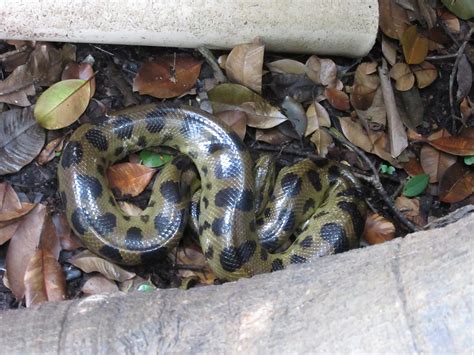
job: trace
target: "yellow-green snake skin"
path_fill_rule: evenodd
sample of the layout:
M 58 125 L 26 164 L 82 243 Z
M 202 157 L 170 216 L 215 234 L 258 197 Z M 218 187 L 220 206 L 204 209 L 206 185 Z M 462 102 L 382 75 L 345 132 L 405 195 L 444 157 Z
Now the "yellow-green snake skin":
M 317 257 L 356 247 L 363 228 L 366 209 L 360 184 L 345 168 L 324 159 L 313 160 L 307 159 L 282 169 L 276 177 L 272 168 L 259 169 L 269 161 L 264 159 L 255 167 L 247 148 L 234 132 L 209 114 L 193 108 L 184 106 L 176 107 L 149 105 L 126 111 L 97 125 L 85 124 L 75 131 L 63 152 L 58 171 L 61 196 L 65 204 L 68 221 L 74 231 L 90 250 L 114 262 L 128 264 L 152 262 L 164 257 L 170 249 L 176 246 L 191 216 L 205 256 L 216 276 L 223 280 L 232 280 L 281 269 L 290 264 L 307 262 Z M 200 190 L 193 195 L 191 187 L 197 176 L 180 158 L 176 158 L 161 171 L 155 182 L 148 206 L 140 216 L 127 216 L 118 206 L 108 185 L 105 173 L 108 166 L 134 152 L 150 146 L 169 146 L 188 156 L 197 168 L 200 180 Z M 291 235 L 297 237 L 285 251 L 279 251 Z

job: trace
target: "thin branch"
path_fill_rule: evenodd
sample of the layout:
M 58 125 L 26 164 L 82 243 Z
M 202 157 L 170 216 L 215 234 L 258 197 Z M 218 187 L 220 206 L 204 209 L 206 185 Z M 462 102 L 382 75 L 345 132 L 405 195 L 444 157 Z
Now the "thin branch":
M 219 83 L 224 83 L 229 81 L 222 71 L 215 57 L 211 51 L 207 48 L 202 46 L 197 48 L 197 49 L 206 61 L 211 67 L 214 73 L 214 76 Z

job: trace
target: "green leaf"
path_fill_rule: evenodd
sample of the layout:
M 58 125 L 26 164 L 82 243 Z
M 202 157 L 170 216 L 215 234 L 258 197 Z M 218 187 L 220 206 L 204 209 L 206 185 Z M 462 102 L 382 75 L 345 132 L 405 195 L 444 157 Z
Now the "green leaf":
M 426 188 L 429 182 L 429 175 L 427 174 L 421 174 L 419 175 L 413 176 L 405 185 L 403 192 L 403 195 L 409 197 L 413 197 L 417 196 L 423 192 Z
M 396 170 L 395 167 L 391 166 L 392 165 L 381 164 L 380 169 L 382 173 L 390 175 L 393 175 Z
M 34 115 L 38 123 L 44 128 L 52 130 L 67 127 L 78 119 L 86 109 L 90 100 L 91 86 L 89 81 L 78 79 L 70 79 L 58 82 L 50 87 L 38 98 L 34 111 Z
M 148 150 L 142 150 L 139 154 L 140 158 L 145 166 L 152 168 L 155 168 L 160 167 L 164 165 L 172 159 L 174 157 L 171 155 L 165 154 L 161 154 Z
M 473 17 L 474 17 L 474 2 L 471 0 L 442 0 L 442 3 L 452 12 L 457 16 L 464 20 L 467 20 Z
M 156 290 L 156 287 L 153 286 L 149 284 L 145 283 L 143 284 L 142 284 L 136 289 L 140 292 L 150 292 Z
M 474 156 L 468 156 L 464 157 L 464 162 L 466 165 L 470 165 L 469 166 L 474 164 Z

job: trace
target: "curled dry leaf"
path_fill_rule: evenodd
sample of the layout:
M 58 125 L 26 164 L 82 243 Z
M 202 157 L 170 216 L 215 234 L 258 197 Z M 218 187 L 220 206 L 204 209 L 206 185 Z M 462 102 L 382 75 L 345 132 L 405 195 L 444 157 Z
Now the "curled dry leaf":
M 391 38 L 396 39 L 400 39 L 408 26 L 409 21 L 407 13 L 398 3 L 392 0 L 379 0 L 379 8 L 380 18 L 379 22 L 380 28 L 385 35 Z
M 418 226 L 423 226 L 426 224 L 426 220 L 420 213 L 420 202 L 419 198 L 410 198 L 403 196 L 398 196 L 395 201 L 395 205 L 405 217 L 413 222 Z
M 439 196 L 441 201 L 448 203 L 453 203 L 461 201 L 468 197 L 474 193 L 474 172 L 466 166 L 458 162 L 448 168 L 443 176 L 440 180 L 439 187 Z
M 264 44 L 259 44 L 252 43 L 248 44 L 244 44 L 238 45 L 232 49 L 227 58 L 225 67 L 227 75 L 230 80 L 243 85 L 258 93 L 261 93 L 262 87 L 262 76 L 264 52 Z
M 318 155 L 322 157 L 326 157 L 328 153 L 328 149 L 333 143 L 333 139 L 331 135 L 324 129 L 319 128 L 311 135 L 310 140 L 310 141 L 314 143 L 317 149 L 318 153 Z
M 121 282 L 133 278 L 136 274 L 132 272 L 129 272 L 114 264 L 93 254 L 87 250 L 85 250 L 68 261 L 75 266 L 87 273 L 98 272 L 109 279 Z
M 241 105 L 239 109 L 246 113 L 248 118 L 247 125 L 251 127 L 263 129 L 267 129 L 272 128 L 288 120 L 287 117 L 280 112 L 278 108 L 266 104 L 266 102 L 246 102 Z
M 111 188 L 122 196 L 127 196 L 129 195 L 133 197 L 139 195 L 147 186 L 151 180 L 156 170 L 157 169 L 150 168 L 144 165 L 125 162 L 126 163 L 121 163 L 110 166 L 107 170 L 107 177 Z
M 118 292 L 119 290 L 118 286 L 114 281 L 110 280 L 103 276 L 99 275 L 97 276 L 93 276 L 86 281 L 80 290 L 86 295 L 107 294 Z
M 246 113 L 242 111 L 234 110 L 230 110 L 228 111 L 223 111 L 216 114 L 215 116 L 234 130 L 241 139 L 243 140 L 245 136 L 247 123 L 248 118 Z
M 339 83 L 337 77 L 337 67 L 335 63 L 330 59 L 322 59 L 313 54 L 307 61 L 305 66 L 307 75 L 314 83 L 323 85 L 330 88 L 337 88 Z
M 159 98 L 171 98 L 179 96 L 187 92 L 193 88 L 199 76 L 202 62 L 190 56 L 165 56 L 157 58 L 150 62 L 144 63 L 140 68 L 133 82 L 133 91 L 137 91 L 142 95 L 150 95 Z
M 15 109 L 0 113 L 0 175 L 11 173 L 19 171 L 22 167 L 31 162 L 39 153 L 44 145 L 45 139 L 45 130 L 39 126 L 35 120 L 31 108 Z
M 467 137 L 457 136 L 459 137 L 443 137 L 436 139 L 427 141 L 431 146 L 435 148 L 444 152 L 458 156 L 469 156 L 474 155 L 474 139 Z
M 46 206 L 41 204 L 36 206 L 33 210 L 22 219 L 12 238 L 11 238 L 6 258 L 6 274 L 10 288 L 17 299 L 22 299 L 25 292 L 24 276 L 29 262 L 36 251 L 40 241 L 40 237 L 42 233 L 47 212 Z
M 26 269 L 25 277 L 24 281 L 25 285 L 25 296 L 26 306 L 28 307 L 50 301 L 60 301 L 66 299 L 66 281 L 61 266 L 53 255 L 49 251 L 39 248 L 34 254 L 30 260 Z
M 87 80 L 75 79 L 70 79 L 56 83 L 49 88 L 39 97 L 34 110 L 34 115 L 38 123 L 43 127 L 51 130 L 64 128 L 75 122 L 82 114 L 86 109 L 89 103 L 91 95 L 91 86 Z
M 395 234 L 395 227 L 392 222 L 389 221 L 385 218 L 375 213 L 376 214 L 371 214 L 366 218 L 363 236 L 366 242 L 372 245 L 375 244 L 379 244 L 393 239 Z
M 382 52 L 384 56 L 387 61 L 391 66 L 395 65 L 397 58 L 397 47 L 390 41 L 387 38 L 383 37 L 382 42 Z
M 266 64 L 266 65 L 269 70 L 274 73 L 289 74 L 303 74 L 306 72 L 306 68 L 305 64 L 295 60 L 289 59 L 282 59 Z
M 308 122 L 306 130 L 304 135 L 307 136 L 311 135 L 314 132 L 320 127 L 330 127 L 331 125 L 329 115 L 327 111 L 321 104 L 315 102 L 310 105 L 306 111 L 306 114 Z
M 432 64 L 428 62 L 424 61 L 424 62 L 418 65 L 412 65 L 411 68 L 416 78 L 418 88 L 422 89 L 430 85 L 437 78 L 438 74 L 437 68 Z
M 345 93 L 336 89 L 330 88 L 326 88 L 324 92 L 324 96 L 327 98 L 329 103 L 335 108 L 341 111 L 348 111 L 350 108 L 350 103 L 348 95 Z
M 27 203 L 23 203 L 19 209 L 2 211 L 0 213 L 0 228 L 5 227 L 11 224 L 16 222 L 31 211 L 36 205 L 36 204 Z
M 390 73 L 390 77 L 396 81 L 395 86 L 397 90 L 401 91 L 405 91 L 410 90 L 413 86 L 415 82 L 415 77 L 412 72 L 410 68 L 407 64 L 403 63 L 397 63 L 391 68 Z
M 55 158 L 57 153 L 61 152 L 64 144 L 64 141 L 65 137 L 63 136 L 64 137 L 59 137 L 55 139 L 54 139 L 45 146 L 37 158 L 38 164 L 43 165 L 47 163 Z
M 418 31 L 416 25 L 413 25 L 405 30 L 401 39 L 401 43 L 406 63 L 409 64 L 418 64 L 422 63 L 425 59 L 428 53 L 428 39 L 422 36 Z

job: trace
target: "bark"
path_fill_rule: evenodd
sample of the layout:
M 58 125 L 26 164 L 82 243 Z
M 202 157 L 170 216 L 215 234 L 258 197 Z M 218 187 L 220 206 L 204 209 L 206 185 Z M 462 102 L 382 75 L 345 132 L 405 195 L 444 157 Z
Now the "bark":
M 295 266 L 287 270 L 222 285 L 199 288 L 186 291 L 173 289 L 127 295 L 95 296 L 79 300 L 46 304 L 27 310 L 8 311 L 0 314 L 0 353 L 170 353 L 223 353 L 238 354 L 331 352 L 412 353 L 470 353 L 474 352 L 473 321 L 473 247 L 474 213 L 444 228 L 418 233 L 384 244 L 321 259 L 311 264 Z

